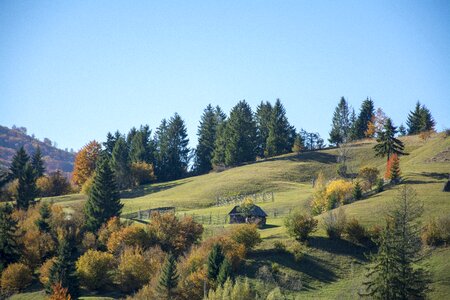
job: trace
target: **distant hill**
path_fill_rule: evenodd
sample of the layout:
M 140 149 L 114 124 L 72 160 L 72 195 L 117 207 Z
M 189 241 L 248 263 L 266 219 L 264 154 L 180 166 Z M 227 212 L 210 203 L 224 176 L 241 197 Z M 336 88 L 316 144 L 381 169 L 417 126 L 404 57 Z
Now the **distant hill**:
M 26 128 L 15 128 L 11 129 L 0 125 L 0 168 L 8 168 L 16 151 L 23 145 L 28 154 L 32 155 L 37 147 L 38 145 L 40 147 L 43 155 L 47 172 L 51 172 L 60 169 L 69 177 L 73 169 L 75 154 L 70 152 L 59 149 L 51 145 L 51 141 L 47 139 L 43 142 L 33 137 L 26 134 Z

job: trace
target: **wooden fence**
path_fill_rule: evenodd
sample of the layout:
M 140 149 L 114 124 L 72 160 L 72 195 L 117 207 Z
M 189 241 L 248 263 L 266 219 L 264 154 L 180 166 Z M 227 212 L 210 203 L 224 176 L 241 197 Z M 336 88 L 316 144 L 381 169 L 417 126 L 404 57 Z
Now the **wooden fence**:
M 274 194 L 273 192 L 267 192 L 263 193 L 247 194 L 242 195 L 238 195 L 226 197 L 216 197 L 216 201 L 215 206 L 224 206 L 234 204 L 238 204 L 242 203 L 245 199 L 249 198 L 250 199 L 255 203 L 273 202 L 275 201 Z

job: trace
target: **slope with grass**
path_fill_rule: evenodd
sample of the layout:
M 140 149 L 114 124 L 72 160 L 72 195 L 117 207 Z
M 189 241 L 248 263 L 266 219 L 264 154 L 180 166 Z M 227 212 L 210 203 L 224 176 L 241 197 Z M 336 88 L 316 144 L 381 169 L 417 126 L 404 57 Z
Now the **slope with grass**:
M 337 177 L 336 173 L 338 149 L 328 149 L 319 151 L 302 153 L 300 155 L 290 154 L 265 160 L 215 173 L 165 183 L 151 184 L 123 194 L 124 212 L 134 212 L 140 209 L 153 208 L 163 206 L 175 206 L 179 215 L 189 214 L 201 217 L 207 232 L 222 229 L 228 225 L 208 225 L 209 216 L 225 216 L 234 205 L 214 207 L 215 197 L 264 192 L 274 192 L 276 201 L 259 204 L 269 214 L 267 227 L 261 230 L 263 241 L 260 246 L 251 253 L 239 273 L 251 278 L 252 282 L 259 286 L 260 282 L 257 278 L 258 271 L 263 265 L 271 269 L 281 277 L 301 282 L 301 289 L 287 287 L 291 296 L 310 297 L 318 299 L 356 298 L 364 276 L 368 248 L 344 240 L 338 241 L 328 240 L 322 228 L 313 234 L 303 258 L 297 263 L 291 252 L 281 251 L 274 246 L 276 242 L 284 244 L 288 249 L 296 243 L 289 238 L 283 225 L 283 214 L 292 209 L 308 210 L 313 190 L 311 180 L 322 170 L 327 178 Z M 417 192 L 418 197 L 424 202 L 424 220 L 450 213 L 450 193 L 441 192 L 450 171 L 450 138 L 440 133 L 423 142 L 417 135 L 402 138 L 410 155 L 401 157 L 401 167 L 404 183 L 411 185 Z M 398 187 L 394 186 L 380 193 L 345 206 L 345 210 L 348 218 L 355 217 L 366 226 L 383 223 L 383 210 L 393 198 Z M 430 255 L 421 263 L 427 266 L 433 277 L 432 289 L 429 294 L 431 299 L 441 299 L 450 293 L 450 248 L 430 249 Z M 372 149 L 375 141 L 367 140 L 350 145 L 349 172 L 355 173 L 363 166 L 377 167 L 383 175 L 386 161 L 382 158 L 376 158 Z M 85 197 L 78 195 L 70 195 L 51 199 L 67 206 L 83 202 Z M 269 285 L 262 288 L 269 289 L 273 287 Z

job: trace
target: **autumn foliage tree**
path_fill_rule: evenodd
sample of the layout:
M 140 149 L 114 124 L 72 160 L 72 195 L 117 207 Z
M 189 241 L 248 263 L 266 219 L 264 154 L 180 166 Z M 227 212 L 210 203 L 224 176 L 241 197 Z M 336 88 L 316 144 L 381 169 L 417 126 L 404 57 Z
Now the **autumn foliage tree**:
M 88 178 L 91 177 L 95 169 L 97 160 L 101 151 L 101 145 L 95 140 L 90 142 L 81 149 L 78 153 L 75 158 L 73 175 L 72 182 L 80 188 Z

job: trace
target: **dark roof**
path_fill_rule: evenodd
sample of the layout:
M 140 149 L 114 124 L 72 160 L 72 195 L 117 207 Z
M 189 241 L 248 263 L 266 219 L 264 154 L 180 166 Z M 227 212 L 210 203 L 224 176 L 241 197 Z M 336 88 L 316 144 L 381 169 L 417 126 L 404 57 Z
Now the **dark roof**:
M 254 204 L 250 211 L 250 216 L 266 217 L 268 216 L 259 206 L 255 205 Z M 229 213 L 229 215 L 237 214 L 241 214 L 238 209 L 239 209 L 239 206 L 235 206 Z

